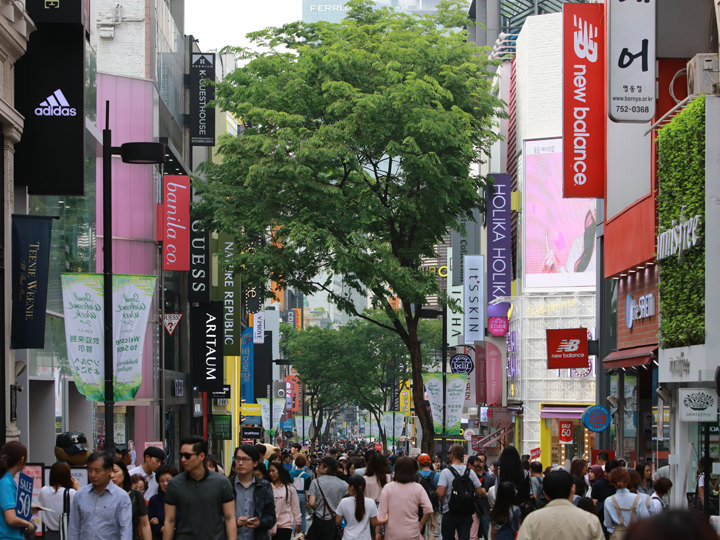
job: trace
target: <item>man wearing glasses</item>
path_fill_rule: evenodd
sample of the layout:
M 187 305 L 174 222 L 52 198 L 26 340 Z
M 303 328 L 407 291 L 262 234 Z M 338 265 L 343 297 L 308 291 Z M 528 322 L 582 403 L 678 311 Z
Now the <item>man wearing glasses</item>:
M 234 515 L 236 522 L 238 540 L 270 540 L 270 531 L 276 522 L 274 495 L 273 490 L 269 482 L 261 478 L 256 477 L 253 472 L 260 458 L 259 453 L 253 445 L 242 445 L 235 449 L 234 458 L 234 469 L 236 474 L 233 487 L 235 492 Z
M 163 533 L 163 540 L 184 540 L 197 539 L 218 540 L 235 539 L 237 535 L 232 486 L 226 477 L 208 469 L 205 465 L 208 449 L 207 442 L 200 437 L 186 437 L 181 441 L 180 456 L 184 472 L 171 479 L 167 487 L 165 497 L 165 519 Z

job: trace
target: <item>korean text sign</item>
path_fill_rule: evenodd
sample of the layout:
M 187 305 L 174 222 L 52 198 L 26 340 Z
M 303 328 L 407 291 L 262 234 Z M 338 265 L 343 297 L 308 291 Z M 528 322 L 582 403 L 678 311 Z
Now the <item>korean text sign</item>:
M 581 197 L 604 198 L 605 176 L 605 126 L 606 122 L 604 89 L 605 41 L 603 4 L 569 4 L 563 4 L 563 108 L 564 172 L 563 191 L 564 197 Z

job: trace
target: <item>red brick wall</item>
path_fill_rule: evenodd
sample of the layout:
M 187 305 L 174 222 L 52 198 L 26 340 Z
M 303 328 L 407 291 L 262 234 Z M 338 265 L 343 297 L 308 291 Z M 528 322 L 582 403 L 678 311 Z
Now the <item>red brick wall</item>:
M 658 312 L 659 308 L 657 282 L 657 265 L 652 265 L 643 269 L 620 278 L 618 282 L 617 331 L 618 329 L 617 346 L 618 350 L 628 348 L 658 344 Z M 632 329 L 627 327 L 626 318 L 626 306 L 628 293 L 637 302 L 639 297 L 649 294 L 654 294 L 655 315 L 650 317 L 633 321 Z

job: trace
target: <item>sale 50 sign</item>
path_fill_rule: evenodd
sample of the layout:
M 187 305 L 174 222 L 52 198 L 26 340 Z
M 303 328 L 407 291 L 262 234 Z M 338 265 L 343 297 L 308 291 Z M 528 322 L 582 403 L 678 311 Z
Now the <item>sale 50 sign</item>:
M 604 73 L 605 67 L 605 41 L 604 4 L 565 3 L 563 9 L 563 197 L 604 198 L 605 180 L 605 142 L 606 109 Z

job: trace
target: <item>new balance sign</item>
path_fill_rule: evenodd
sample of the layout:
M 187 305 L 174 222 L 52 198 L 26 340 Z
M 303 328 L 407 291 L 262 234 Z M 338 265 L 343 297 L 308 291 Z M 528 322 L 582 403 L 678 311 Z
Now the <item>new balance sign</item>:
M 563 197 L 604 197 L 605 179 L 605 125 L 606 121 L 604 83 L 605 53 L 604 4 L 586 4 L 568 3 L 563 5 L 563 151 L 564 168 Z
M 587 338 L 587 329 L 583 328 L 576 328 L 572 329 L 547 329 L 547 335 L 548 369 L 581 368 L 586 368 L 589 364 Z

